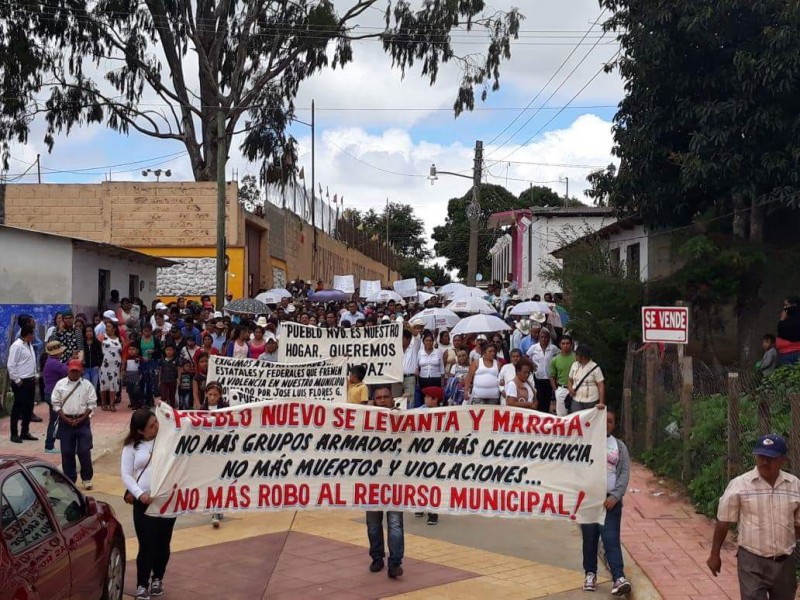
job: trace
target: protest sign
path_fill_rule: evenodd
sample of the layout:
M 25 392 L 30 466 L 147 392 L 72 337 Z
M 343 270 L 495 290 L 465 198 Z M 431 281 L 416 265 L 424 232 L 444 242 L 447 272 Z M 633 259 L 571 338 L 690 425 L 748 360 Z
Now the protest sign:
M 581 523 L 603 523 L 606 492 L 606 411 L 593 408 L 563 417 L 518 408 L 482 405 L 399 411 L 360 405 L 290 401 L 281 400 L 214 411 L 182 411 L 162 403 L 156 410 L 160 426 L 153 452 L 152 499 L 148 514 L 172 516 L 188 512 L 216 512 L 238 510 L 330 509 L 392 510 L 550 519 Z
M 280 363 L 294 363 L 327 358 L 348 357 L 350 366 L 360 364 L 366 366 L 367 374 L 364 383 L 369 384 L 403 382 L 403 372 L 402 330 L 400 324 L 396 323 L 373 327 L 347 328 L 318 328 L 287 321 L 282 324 L 278 350 L 278 359 Z
M 404 280 L 394 281 L 393 286 L 394 290 L 404 298 L 413 297 L 417 295 L 417 283 L 415 279 L 406 279 Z
M 292 364 L 273 363 L 245 358 L 237 358 L 210 356 L 209 361 L 207 380 L 219 382 L 225 391 L 225 396 L 231 406 L 268 400 L 289 399 L 296 398 L 337 402 L 347 402 L 346 382 L 347 372 L 347 358 L 339 358 Z
M 360 285 L 360 291 L 359 296 L 362 298 L 367 298 L 373 294 L 381 291 L 381 280 L 361 280 Z
M 333 278 L 333 283 L 332 288 L 336 290 L 351 294 L 355 293 L 355 283 L 353 275 L 335 275 Z

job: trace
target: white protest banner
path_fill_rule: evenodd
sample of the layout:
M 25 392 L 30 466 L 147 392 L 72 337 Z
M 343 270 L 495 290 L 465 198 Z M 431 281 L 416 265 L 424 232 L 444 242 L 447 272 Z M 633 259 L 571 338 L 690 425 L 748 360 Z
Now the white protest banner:
M 278 348 L 278 359 L 280 363 L 294 363 L 327 358 L 348 357 L 350 365 L 364 364 L 368 372 L 363 382 L 367 384 L 403 382 L 403 372 L 402 328 L 399 323 L 370 327 L 348 328 L 320 328 L 287 321 L 282 324 Z
M 268 400 L 289 399 L 296 398 L 337 402 L 347 402 L 346 380 L 347 376 L 347 358 L 340 358 L 292 364 L 273 363 L 245 358 L 210 356 L 206 380 L 219 382 L 225 391 L 225 396 L 231 406 Z
M 359 296 L 362 298 L 367 298 L 373 294 L 381 291 L 381 280 L 360 280 L 360 291 Z
M 396 292 L 405 298 L 412 297 L 417 295 L 417 283 L 415 279 L 406 279 L 393 282 L 393 287 Z
M 239 510 L 330 509 L 391 510 L 549 519 L 581 523 L 603 523 L 606 492 L 606 411 L 593 408 L 563 417 L 524 409 L 501 406 L 464 406 L 402 411 L 360 405 L 290 401 L 279 400 L 214 411 L 181 411 L 162 403 L 156 410 L 160 427 L 154 448 L 150 515 L 172 516 L 189 512 L 217 512 Z
M 355 283 L 353 275 L 334 275 L 332 289 L 344 292 L 350 294 L 355 293 Z

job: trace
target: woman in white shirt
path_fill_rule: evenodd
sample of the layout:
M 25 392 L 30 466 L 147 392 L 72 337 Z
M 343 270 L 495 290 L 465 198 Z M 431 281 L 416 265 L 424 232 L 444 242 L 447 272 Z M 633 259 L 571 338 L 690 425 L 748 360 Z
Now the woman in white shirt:
M 496 347 L 492 344 L 488 344 L 479 360 L 472 362 L 470 369 L 465 381 L 465 397 L 471 404 L 485 404 L 500 405 L 500 396 L 498 383 L 499 371 L 499 364 L 496 358 Z
M 520 359 L 515 366 L 515 377 L 507 383 L 505 388 L 506 404 L 513 407 L 532 409 L 537 409 L 537 404 L 535 388 L 528 381 L 530 378 L 533 367 L 532 363 L 527 359 Z
M 132 415 L 128 434 L 125 439 L 121 460 L 121 477 L 127 491 L 125 500 L 133 504 L 133 520 L 139 548 L 136 560 L 137 564 L 137 585 L 136 600 L 145 600 L 163 593 L 163 579 L 170 555 L 170 545 L 175 519 L 148 516 L 145 512 L 152 500 L 150 496 L 152 467 L 152 453 L 155 438 L 158 432 L 158 422 L 155 415 L 147 407 L 136 410 Z
M 443 357 L 441 351 L 434 347 L 434 335 L 429 331 L 424 331 L 422 339 L 423 347 L 419 352 L 417 358 L 417 375 L 420 390 L 427 387 L 444 387 L 444 368 Z
M 503 365 L 500 371 L 498 379 L 498 385 L 501 396 L 501 405 L 506 405 L 506 385 L 514 379 L 516 375 L 516 366 L 523 357 L 521 350 L 515 349 L 510 352 L 510 363 Z M 533 388 L 534 384 L 534 381 L 532 374 L 527 381 Z

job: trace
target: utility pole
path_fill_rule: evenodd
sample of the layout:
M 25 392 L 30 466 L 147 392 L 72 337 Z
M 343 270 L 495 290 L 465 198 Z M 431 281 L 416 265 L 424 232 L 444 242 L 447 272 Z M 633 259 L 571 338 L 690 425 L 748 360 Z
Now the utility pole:
M 389 234 L 389 199 L 387 195 L 386 204 L 386 244 L 387 252 L 386 256 L 387 272 L 387 286 L 389 285 L 391 277 L 390 276 L 391 269 L 390 264 L 390 257 Z
M 224 112 L 221 108 L 217 114 L 217 228 L 216 251 L 216 310 L 220 312 L 225 304 L 225 286 L 226 280 L 225 256 L 226 188 L 225 175 L 227 152 L 225 129 L 225 117 Z
M 311 109 L 311 158 L 312 162 L 311 167 L 311 180 L 312 198 L 311 213 L 313 237 L 312 258 L 312 280 L 316 284 L 317 276 L 316 264 L 317 258 L 317 239 L 315 199 L 315 110 L 315 102 L 312 98 Z
M 37 167 L 38 183 L 41 184 L 41 169 L 40 158 L 40 154 L 37 154 L 37 160 L 36 158 Z
M 476 281 L 478 258 L 478 238 L 481 213 L 480 202 L 480 187 L 482 176 L 482 165 L 483 145 L 482 141 L 478 140 L 475 145 L 475 152 L 473 174 L 473 182 L 472 199 L 467 208 L 467 215 L 469 222 L 468 280 L 468 286 L 475 286 Z
M 558 178 L 560 182 L 564 182 L 566 185 L 566 189 L 565 200 L 566 198 L 565 207 L 568 203 L 569 199 L 569 177 Z

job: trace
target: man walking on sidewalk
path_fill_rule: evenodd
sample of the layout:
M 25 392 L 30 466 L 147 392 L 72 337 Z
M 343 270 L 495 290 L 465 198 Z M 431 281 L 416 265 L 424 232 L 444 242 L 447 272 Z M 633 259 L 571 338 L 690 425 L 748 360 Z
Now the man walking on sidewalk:
M 29 427 L 33 411 L 37 379 L 38 379 L 36 353 L 33 345 L 34 337 L 34 328 L 32 324 L 25 324 L 21 328 L 19 337 L 10 347 L 7 365 L 8 372 L 14 397 L 10 420 L 10 441 L 16 443 L 20 443 L 24 440 L 36 441 L 38 439 L 30 434 Z M 17 427 L 21 419 L 21 434 Z
M 742 600 L 794 600 L 797 587 L 794 553 L 797 539 L 800 535 L 800 479 L 780 470 L 786 460 L 787 444 L 783 437 L 773 434 L 760 437 L 754 449 L 756 468 L 732 480 L 729 484 L 719 503 L 711 552 L 707 565 L 715 577 L 721 570 L 720 550 L 731 525 L 738 524 L 738 575 Z
M 52 409 L 59 417 L 58 435 L 60 442 L 63 472 L 73 482 L 77 481 L 76 453 L 80 463 L 80 473 L 84 489 L 92 490 L 93 467 L 91 458 L 92 438 L 90 419 L 97 405 L 97 398 L 94 386 L 87 380 L 82 378 L 83 364 L 79 359 L 73 359 L 68 364 L 68 375 L 57 383 L 51 395 Z

